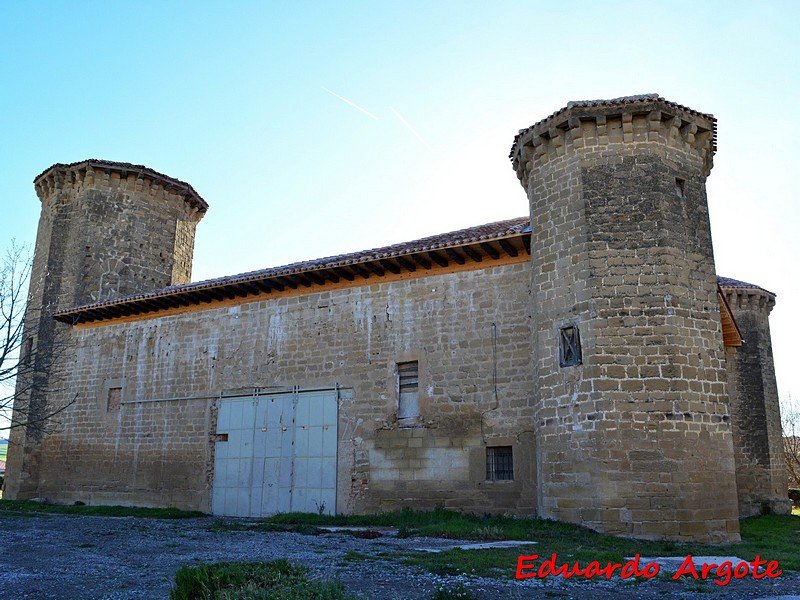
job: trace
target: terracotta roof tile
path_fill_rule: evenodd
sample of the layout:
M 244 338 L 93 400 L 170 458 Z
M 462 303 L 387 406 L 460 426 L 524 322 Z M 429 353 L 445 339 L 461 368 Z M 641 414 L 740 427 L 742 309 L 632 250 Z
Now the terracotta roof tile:
M 726 289 L 750 289 L 759 290 L 776 297 L 776 294 L 757 285 L 741 281 L 736 279 L 720 276 L 718 276 L 718 282 L 721 288 Z
M 392 245 L 356 252 L 305 261 L 186 284 L 166 287 L 127 297 L 107 300 L 69 309 L 58 311 L 56 315 L 115 305 L 124 302 L 153 298 L 186 292 L 199 291 L 231 284 L 245 283 L 273 277 L 278 277 L 325 269 L 329 269 L 415 253 L 452 247 L 518 235 L 531 231 L 529 217 L 519 217 L 514 219 L 499 221 Z M 769 294 L 773 294 L 756 285 L 725 277 L 718 277 L 718 284 L 723 288 L 737 288 L 761 290 Z
M 123 300 L 137 300 L 167 295 L 175 293 L 197 291 L 228 284 L 244 283 L 257 280 L 355 264 L 419 252 L 440 249 L 511 236 L 530 230 L 530 219 L 526 217 L 519 217 L 427 237 L 412 241 L 351 253 L 306 261 L 187 284 L 166 287 L 127 297 L 107 300 L 65 310 L 57 311 L 56 315 L 80 309 L 98 308 L 115 304 Z

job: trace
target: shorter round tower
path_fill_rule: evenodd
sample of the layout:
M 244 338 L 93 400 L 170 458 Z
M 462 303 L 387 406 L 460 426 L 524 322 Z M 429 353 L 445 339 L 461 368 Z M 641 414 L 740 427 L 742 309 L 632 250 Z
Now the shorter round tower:
M 775 305 L 775 294 L 756 285 L 720 276 L 719 281 L 725 299 L 733 314 L 743 341 L 740 347 L 726 347 L 726 357 L 734 450 L 736 461 L 736 478 L 740 516 L 745 517 L 766 513 L 788 514 L 792 508 L 787 496 L 788 483 L 785 469 L 779 399 L 775 374 L 769 323 L 769 315 Z

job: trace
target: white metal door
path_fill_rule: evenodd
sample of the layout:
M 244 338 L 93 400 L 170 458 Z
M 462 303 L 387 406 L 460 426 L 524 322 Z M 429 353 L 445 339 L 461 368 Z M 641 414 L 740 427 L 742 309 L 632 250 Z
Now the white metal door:
M 293 511 L 335 513 L 336 495 L 337 422 L 338 410 L 336 390 L 310 390 L 221 398 L 219 402 L 217 433 L 223 441 L 216 442 L 212 503 L 213 514 L 236 516 L 260 516 Z

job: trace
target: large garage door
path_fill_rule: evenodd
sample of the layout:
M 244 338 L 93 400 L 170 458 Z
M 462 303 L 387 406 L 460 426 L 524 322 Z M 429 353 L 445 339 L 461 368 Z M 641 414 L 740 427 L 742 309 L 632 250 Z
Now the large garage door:
M 337 390 L 332 389 L 271 393 L 256 393 L 250 396 L 224 397 L 219 400 L 212 505 L 213 514 L 236 516 L 262 516 L 291 511 L 335 513 L 336 494 L 337 422 Z

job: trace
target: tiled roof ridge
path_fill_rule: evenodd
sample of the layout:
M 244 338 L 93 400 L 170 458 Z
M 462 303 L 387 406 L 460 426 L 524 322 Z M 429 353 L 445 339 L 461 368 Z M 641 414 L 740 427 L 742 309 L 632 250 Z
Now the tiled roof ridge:
M 513 158 L 515 149 L 519 139 L 531 130 L 563 113 L 575 108 L 588 108 L 619 105 L 655 102 L 660 102 L 670 107 L 685 111 L 691 114 L 708 119 L 714 124 L 716 124 L 716 118 L 711 114 L 698 111 L 677 103 L 667 100 L 656 93 L 648 93 L 621 97 L 610 99 L 606 99 L 575 101 L 569 101 L 566 106 L 526 128 L 522 129 L 515 135 L 511 150 L 509 157 Z
M 761 291 L 774 297 L 776 294 L 758 285 L 727 277 L 721 276 L 717 276 L 718 282 L 721 288 L 726 289 L 748 289 Z
M 186 189 L 197 201 L 197 205 L 202 212 L 206 212 L 209 207 L 208 203 L 198 194 L 191 184 L 181 180 L 164 174 L 144 165 L 90 158 L 72 163 L 56 163 L 47 168 L 34 178 L 34 183 L 53 170 L 74 170 L 86 167 L 91 167 L 108 168 L 125 171 L 131 171 L 143 174 L 155 179 L 163 180 L 174 186 Z
M 292 263 L 285 265 L 184 284 L 165 287 L 125 297 L 106 300 L 58 311 L 55 314 L 81 309 L 98 308 L 126 301 L 138 300 L 178 293 L 202 290 L 221 285 L 243 283 L 267 277 L 283 276 L 318 269 L 331 268 L 423 251 L 440 249 L 470 243 L 499 238 L 523 232 L 530 222 L 529 217 L 525 216 L 484 224 L 383 247 Z

